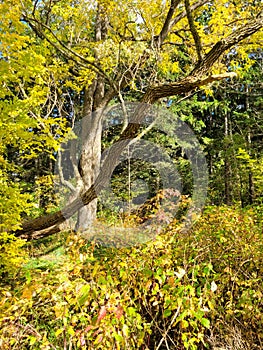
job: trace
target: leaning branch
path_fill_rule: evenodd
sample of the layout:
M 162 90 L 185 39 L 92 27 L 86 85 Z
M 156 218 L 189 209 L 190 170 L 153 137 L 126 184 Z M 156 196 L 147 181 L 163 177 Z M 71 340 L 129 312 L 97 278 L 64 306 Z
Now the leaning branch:
M 206 77 L 202 78 L 196 78 L 195 76 L 191 75 L 180 81 L 172 84 L 166 84 L 151 88 L 148 90 L 143 99 L 144 103 L 152 104 L 161 98 L 163 98 L 171 96 L 190 92 L 191 91 L 202 86 L 205 86 L 216 81 L 219 81 L 226 78 L 232 78 L 238 75 L 234 72 L 224 72 L 226 73 L 215 75 L 210 75 Z
M 208 73 L 212 67 L 222 54 L 232 47 L 259 30 L 263 27 L 262 14 L 254 20 L 239 28 L 228 36 L 215 44 L 212 48 L 196 66 L 189 76 L 178 82 L 160 85 L 154 87 L 150 87 L 143 98 L 143 102 L 152 104 L 161 98 L 188 92 L 198 87 L 206 85 L 215 81 L 221 80 L 228 77 L 233 77 L 233 73 L 226 73 L 218 75 L 208 75 Z
M 236 45 L 240 42 L 253 34 L 258 31 L 263 27 L 263 12 L 261 12 L 256 19 L 249 21 L 248 23 L 234 31 L 227 37 L 217 42 L 212 48 L 205 56 L 201 62 L 195 67 L 191 74 L 194 76 L 202 76 L 207 73 L 210 69 L 223 53 L 230 49 L 232 47 Z

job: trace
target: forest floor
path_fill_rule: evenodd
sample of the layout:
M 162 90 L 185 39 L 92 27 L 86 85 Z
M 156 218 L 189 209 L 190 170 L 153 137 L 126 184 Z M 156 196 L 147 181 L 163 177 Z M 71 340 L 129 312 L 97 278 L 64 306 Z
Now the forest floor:
M 227 207 L 207 209 L 188 234 L 183 234 L 177 224 L 171 224 L 165 231 L 158 234 L 156 230 L 142 229 L 120 223 L 108 224 L 99 220 L 93 230 L 80 234 L 68 231 L 27 243 L 26 248 L 29 258 L 11 282 L 10 276 L 0 287 L 0 292 L 3 297 L 0 301 L 0 349 L 43 350 L 81 349 L 94 350 L 130 349 L 151 350 L 159 349 L 222 350 L 259 350 L 263 348 L 263 277 L 262 256 L 263 248 L 262 211 L 260 207 L 244 210 Z

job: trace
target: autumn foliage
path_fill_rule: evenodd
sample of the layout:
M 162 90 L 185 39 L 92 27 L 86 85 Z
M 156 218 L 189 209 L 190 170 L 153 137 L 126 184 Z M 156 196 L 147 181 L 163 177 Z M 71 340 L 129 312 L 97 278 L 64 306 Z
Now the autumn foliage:
M 42 266 L 40 260 L 36 266 L 24 265 L 12 287 L 2 283 L 1 290 L 1 332 L 1 349 L 59 349 L 63 348 L 82 349 L 160 349 L 164 346 L 180 349 L 190 349 L 213 348 L 217 346 L 232 346 L 231 349 L 259 349 L 263 341 L 262 326 L 262 266 L 261 262 L 262 242 L 262 217 L 261 208 L 246 210 L 210 207 L 187 235 L 180 232 L 180 225 L 175 223 L 154 240 L 140 246 L 120 249 L 98 246 L 94 243 L 85 241 L 81 236 L 69 234 L 64 247 L 66 254 L 62 260 Z

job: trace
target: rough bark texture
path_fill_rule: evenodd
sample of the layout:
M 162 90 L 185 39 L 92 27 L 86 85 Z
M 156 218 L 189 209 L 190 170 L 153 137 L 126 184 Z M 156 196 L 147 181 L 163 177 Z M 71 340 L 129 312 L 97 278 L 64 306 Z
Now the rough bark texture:
M 102 131 L 101 120 L 101 114 L 100 112 L 103 99 L 105 95 L 105 78 L 98 74 L 90 87 L 85 92 L 84 99 L 81 142 L 83 142 L 82 147 L 82 151 L 78 167 L 81 178 L 81 193 L 85 193 L 92 185 L 95 181 L 99 173 L 101 150 L 101 135 Z M 78 211 L 78 216 L 75 228 L 76 231 L 82 231 L 90 227 L 96 218 L 97 206 L 97 200 L 96 198 L 87 205 L 81 207 Z M 99 5 L 98 7 L 95 30 L 95 41 L 105 40 L 108 28 L 108 21 L 105 9 Z
M 96 107 L 96 103 L 100 97 L 97 96 L 103 94 L 103 86 L 98 85 L 94 91 L 95 99 L 91 95 L 92 91 L 87 91 L 85 95 L 84 108 L 84 116 L 82 124 L 82 130 L 81 141 L 83 142 L 81 155 L 78 168 L 81 178 L 81 194 L 91 187 L 98 175 L 99 171 L 101 152 L 101 135 L 102 129 L 100 120 L 101 116 L 99 112 L 92 112 Z M 87 229 L 93 222 L 96 218 L 97 205 L 97 201 L 95 198 L 91 203 L 86 206 L 83 206 L 78 212 L 78 217 L 75 229 L 79 231 Z
M 257 31 L 262 27 L 262 18 L 259 16 L 247 24 L 235 30 L 232 34 L 216 43 L 209 53 L 205 55 L 189 75 L 185 78 L 178 82 L 149 87 L 142 99 L 143 104 L 138 108 L 142 108 L 139 114 L 137 110 L 134 120 L 129 124 L 109 151 L 98 176 L 97 177 L 98 167 L 98 150 L 100 146 L 100 127 L 95 119 L 91 120 L 91 130 L 94 126 L 96 130 L 93 141 L 90 136 L 89 142 L 93 142 L 94 146 L 94 152 L 91 151 L 87 142 L 80 164 L 83 181 L 86 182 L 86 189 L 72 202 L 67 205 L 64 209 L 52 214 L 27 222 L 23 223 L 21 230 L 16 232 L 17 236 L 31 237 L 35 235 L 37 231 L 43 230 L 47 234 L 56 227 L 79 210 L 85 211 L 84 206 L 86 206 L 96 199 L 98 194 L 109 179 L 120 155 L 124 147 L 126 147 L 130 140 L 136 136 L 139 128 L 139 124 L 142 119 L 147 108 L 146 104 L 152 104 L 161 98 L 190 92 L 201 86 L 226 78 L 234 76 L 234 74 L 229 73 L 218 75 L 209 75 L 210 69 L 222 54 L 242 40 L 248 37 Z M 105 95 L 103 88 L 105 78 L 98 74 L 98 78 L 95 83 L 93 94 L 87 95 L 87 100 L 94 111 L 104 103 L 104 107 L 114 95 L 114 91 L 108 91 Z M 157 41 L 159 45 L 163 42 L 167 28 L 171 28 L 176 22 L 176 18 L 172 20 L 172 15 L 175 7 L 179 2 L 173 1 L 162 31 Z M 103 33 L 103 29 L 106 25 L 105 21 L 99 21 L 97 25 L 97 36 L 102 38 Z M 201 1 L 197 4 L 202 4 L 207 1 Z M 81 214 L 80 216 L 79 227 L 81 226 Z

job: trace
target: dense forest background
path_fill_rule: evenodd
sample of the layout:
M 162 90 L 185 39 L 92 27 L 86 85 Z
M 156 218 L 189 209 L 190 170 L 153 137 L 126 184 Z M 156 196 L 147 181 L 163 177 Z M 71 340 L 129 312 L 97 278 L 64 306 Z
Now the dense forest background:
M 0 349 L 210 349 L 259 349 L 263 348 L 262 277 L 263 160 L 262 71 L 263 60 L 262 41 L 262 11 L 260 1 L 154 1 L 75 1 L 63 0 L 29 1 L 8 0 L 0 2 L 0 139 Z M 206 162 L 201 198 L 196 198 L 195 167 L 201 171 L 188 155 L 199 153 L 205 156 Z M 165 185 L 163 173 L 171 174 L 171 165 L 180 179 L 179 190 Z M 178 120 L 194 134 L 194 147 L 187 137 L 172 132 Z M 132 145 L 135 140 L 145 142 L 144 157 L 132 156 Z M 115 202 L 105 189 L 109 181 Z

